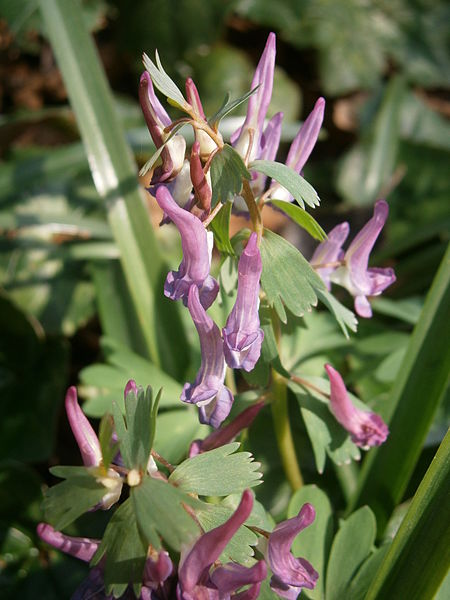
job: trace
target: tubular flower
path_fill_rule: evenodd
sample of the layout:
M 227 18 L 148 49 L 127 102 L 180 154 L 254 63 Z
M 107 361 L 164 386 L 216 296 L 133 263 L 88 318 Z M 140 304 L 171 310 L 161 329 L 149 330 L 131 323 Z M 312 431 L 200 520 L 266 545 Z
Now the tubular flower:
M 301 173 L 316 143 L 324 117 L 325 101 L 322 97 L 316 101 L 314 108 L 303 124 L 291 145 L 286 160 L 286 165 L 301 175 Z M 292 201 L 293 198 L 291 194 L 276 182 L 273 182 L 271 197 L 278 200 Z
M 253 505 L 253 497 L 250 491 L 245 490 L 238 508 L 225 523 L 203 534 L 195 543 L 185 557 L 181 559 L 178 575 L 179 579 L 177 593 L 178 600 L 225 600 L 231 597 L 249 600 L 254 597 L 254 589 L 266 577 L 266 569 L 263 560 L 249 568 L 229 563 L 223 567 L 219 566 L 210 576 L 210 568 L 219 558 L 228 543 L 240 527 L 249 518 Z M 251 584 L 251 588 L 245 592 L 236 594 L 231 593 L 247 584 Z
M 330 408 L 337 421 L 351 434 L 352 441 L 358 446 L 364 449 L 367 449 L 372 446 L 378 446 L 385 442 L 389 433 L 389 429 L 380 416 L 372 412 L 359 409 L 355 407 L 349 397 L 343 380 L 340 374 L 331 365 L 327 364 L 325 366 L 330 382 Z
M 193 384 L 185 383 L 181 397 L 182 401 L 195 404 L 199 407 L 199 418 L 201 423 L 211 424 L 216 429 L 229 414 L 233 401 L 233 396 L 231 392 L 224 384 L 224 380 L 226 368 L 222 341 L 219 329 L 212 319 L 208 316 L 200 301 L 198 289 L 194 284 L 189 288 L 188 303 L 188 308 L 199 336 L 201 353 L 201 366 Z
M 212 152 L 217 149 L 217 145 L 211 137 L 204 131 L 194 126 L 195 132 L 195 139 L 199 142 L 200 150 L 200 156 L 203 161 L 206 161 L 211 153 Z M 187 100 L 201 118 L 206 121 L 206 117 L 203 108 L 198 91 L 192 79 L 188 78 L 185 85 Z M 217 131 L 217 135 L 221 138 L 221 134 Z
M 177 272 L 171 270 L 167 276 L 164 288 L 165 295 L 173 300 L 182 299 L 186 306 L 189 290 L 192 285 L 196 286 L 199 290 L 200 302 L 205 309 L 209 307 L 215 299 L 219 289 L 217 281 L 209 274 L 211 264 L 212 244 L 212 233 L 207 233 L 201 221 L 194 215 L 179 207 L 165 187 L 161 186 L 156 193 L 156 199 L 159 205 L 169 218 L 174 222 L 180 233 L 183 252 L 183 259 Z
M 368 268 L 368 264 L 370 253 L 387 219 L 389 208 L 387 203 L 383 200 L 378 200 L 375 205 L 373 217 L 366 224 L 356 236 L 351 243 L 345 254 L 341 251 L 340 247 L 346 239 L 348 231 L 348 223 L 343 223 L 336 227 L 330 232 L 328 240 L 322 242 L 316 250 L 312 258 L 312 263 L 327 285 L 331 282 L 345 287 L 354 298 L 355 311 L 360 317 L 369 318 L 373 315 L 368 297 L 379 295 L 397 279 L 392 268 Z M 319 267 L 320 263 L 325 265 L 336 261 L 341 262 L 341 265 Z
M 343 222 L 332 229 L 327 235 L 327 239 L 320 244 L 316 249 L 311 259 L 311 264 L 315 269 L 326 285 L 329 291 L 331 287 L 330 277 L 344 257 L 344 252 L 341 247 L 349 235 L 349 223 Z
M 111 468 L 105 470 L 102 464 L 102 457 L 99 440 L 89 422 L 79 406 L 77 398 L 76 388 L 72 386 L 67 392 L 65 400 L 66 411 L 70 426 L 79 447 L 83 462 L 85 466 L 90 468 L 97 481 L 104 485 L 108 490 L 97 507 L 106 510 L 108 509 L 119 500 L 122 488 L 122 480 L 119 474 Z
M 261 144 L 264 122 L 271 98 L 272 93 L 276 48 L 276 38 L 274 33 L 270 33 L 267 40 L 265 48 L 255 71 L 251 86 L 251 90 L 258 86 L 257 90 L 249 99 L 247 112 L 245 120 L 243 124 L 231 137 L 232 144 L 238 153 L 244 158 L 248 157 L 249 162 L 261 155 Z
M 190 174 L 196 197 L 199 207 L 204 211 L 206 215 L 210 213 L 212 193 L 210 177 L 205 175 L 200 158 L 200 142 L 195 141 L 192 148 L 190 164 Z
M 149 74 L 146 70 L 141 76 L 139 90 L 139 99 L 146 123 L 156 148 L 160 148 L 168 138 L 169 134 L 165 132 L 165 128 L 171 124 L 171 119 L 159 101 L 154 92 L 152 81 Z M 182 168 L 185 156 L 186 144 L 185 140 L 181 135 L 175 134 L 166 144 L 161 154 L 162 160 L 162 166 L 155 170 L 152 180 L 152 184 L 167 182 L 173 180 Z
M 274 592 L 284 598 L 295 600 L 301 592 L 301 588 L 314 589 L 318 578 L 318 574 L 307 560 L 300 558 L 295 558 L 290 551 L 293 542 L 296 536 L 313 522 L 315 518 L 315 510 L 309 503 L 303 505 L 297 516 L 279 523 L 270 535 L 268 545 L 268 562 L 273 574 L 270 585 Z
M 264 334 L 261 328 L 258 311 L 259 307 L 259 298 L 260 280 L 262 269 L 261 255 L 257 243 L 257 234 L 253 231 L 239 260 L 238 271 L 238 286 L 236 302 L 227 320 L 223 333 L 225 359 L 230 368 L 240 368 L 251 372 L 259 358 Z
M 46 523 L 39 523 L 37 527 L 37 533 L 41 539 L 51 546 L 85 562 L 90 562 L 100 544 L 100 540 L 85 538 L 68 536 L 57 531 L 50 525 Z

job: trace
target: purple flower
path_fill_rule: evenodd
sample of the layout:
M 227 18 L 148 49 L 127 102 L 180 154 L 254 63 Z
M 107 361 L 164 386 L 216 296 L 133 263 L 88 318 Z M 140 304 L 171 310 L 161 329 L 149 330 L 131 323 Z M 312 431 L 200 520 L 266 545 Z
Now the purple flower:
M 192 148 L 190 163 L 190 174 L 195 193 L 196 200 L 200 208 L 202 208 L 206 216 L 210 213 L 212 193 L 210 176 L 205 175 L 200 157 L 200 141 L 195 141 Z
M 85 562 L 90 562 L 100 544 L 100 540 L 98 540 L 87 538 L 68 536 L 57 531 L 50 525 L 46 523 L 39 523 L 37 527 L 37 533 L 41 539 L 51 546 Z
M 383 200 L 378 200 L 375 205 L 373 216 L 355 237 L 344 255 L 340 248 L 348 234 L 348 223 L 342 223 L 333 229 L 326 240 L 319 245 L 314 254 L 311 261 L 329 288 L 330 281 L 346 288 L 355 299 L 354 304 L 356 313 L 361 317 L 368 318 L 372 317 L 372 310 L 367 297 L 379 295 L 397 279 L 392 268 L 368 268 L 368 264 L 370 253 L 386 221 L 389 210 L 388 204 Z M 332 267 L 332 263 L 337 261 L 343 264 Z M 325 265 L 322 269 L 321 264 Z
M 146 70 L 141 76 L 139 90 L 139 98 L 142 110 L 151 136 L 155 144 L 156 148 L 160 148 L 167 139 L 170 134 L 165 132 L 165 128 L 171 124 L 171 119 L 159 101 L 154 92 L 152 81 L 149 74 Z M 182 168 L 185 156 L 186 144 L 185 139 L 180 135 L 176 134 L 165 146 L 161 153 L 162 161 L 162 166 L 155 169 L 152 180 L 152 184 L 166 182 L 173 180 Z
M 330 277 L 344 257 L 344 252 L 341 247 L 349 235 L 349 223 L 343 222 L 332 229 L 328 234 L 327 239 L 320 244 L 316 249 L 311 259 L 311 264 L 322 279 L 326 285 L 329 291 L 331 288 Z
M 146 561 L 144 569 L 143 582 L 146 587 L 154 590 L 161 586 L 169 577 L 173 571 L 173 564 L 167 551 L 162 550 L 158 553 L 151 547 L 151 552 Z
M 199 142 L 200 148 L 200 156 L 203 161 L 206 161 L 211 153 L 212 152 L 217 149 L 217 144 L 206 132 L 194 126 L 195 132 L 195 139 Z M 198 91 L 192 79 L 188 78 L 185 85 L 187 100 L 201 119 L 206 121 L 205 115 Z M 221 134 L 217 132 L 218 137 L 221 138 Z
M 208 316 L 200 301 L 198 289 L 194 284 L 190 286 L 188 298 L 188 308 L 199 336 L 201 353 L 201 366 L 193 384 L 185 383 L 181 397 L 181 401 L 196 404 L 199 408 L 199 418 L 201 423 L 211 424 L 216 429 L 229 414 L 233 401 L 233 396 L 231 392 L 224 384 L 224 380 L 226 368 L 222 341 L 219 329 L 212 319 Z
M 161 185 L 156 192 L 156 200 L 162 209 L 174 223 L 180 232 L 183 254 L 183 259 L 177 272 L 171 270 L 167 276 L 164 288 L 165 295 L 173 300 L 182 299 L 186 306 L 189 290 L 192 285 L 198 287 L 201 305 L 207 309 L 216 298 L 219 287 L 217 282 L 209 273 L 211 263 L 212 245 L 212 234 L 206 231 L 201 221 L 194 215 L 179 207 L 165 187 Z
M 98 438 L 88 420 L 82 411 L 78 403 L 76 388 L 72 386 L 68 389 L 65 400 L 66 411 L 69 423 L 80 450 L 84 465 L 89 468 L 96 480 L 107 488 L 107 492 L 103 497 L 97 508 L 108 509 L 119 500 L 122 488 L 122 480 L 120 476 L 117 472 L 110 468 L 106 470 L 102 464 L 102 455 Z
M 380 416 L 372 412 L 359 409 L 355 407 L 349 397 L 343 380 L 340 374 L 331 365 L 327 364 L 325 366 L 330 382 L 330 408 L 337 421 L 351 434 L 352 441 L 358 446 L 364 449 L 367 449 L 372 446 L 378 446 L 385 442 L 389 433 L 389 429 Z
M 332 280 L 345 286 L 350 293 L 355 297 L 355 309 L 358 315 L 369 318 L 373 315 L 367 296 L 378 296 L 397 279 L 392 268 L 368 268 L 369 255 L 387 219 L 389 209 L 388 205 L 383 199 L 375 203 L 373 216 L 357 235 L 350 245 L 344 256 L 345 267 L 337 269 L 333 275 Z
M 304 122 L 297 135 L 294 139 L 290 147 L 285 164 L 301 175 L 301 173 L 316 143 L 324 117 L 325 101 L 323 98 L 319 98 L 316 102 L 313 110 Z M 271 197 L 278 200 L 292 201 L 293 197 L 287 190 L 274 181 L 272 190 Z
M 202 440 L 194 440 L 191 444 L 189 451 L 189 458 L 199 454 L 219 447 L 233 441 L 236 436 L 244 429 L 249 427 L 265 404 L 264 400 L 260 400 L 243 411 L 228 424 L 213 432 Z
M 231 141 L 237 152 L 245 158 L 249 152 L 249 162 L 261 155 L 262 148 L 262 135 L 264 122 L 271 98 L 273 85 L 273 79 L 276 49 L 276 37 L 274 33 L 270 33 L 267 40 L 265 48 L 255 71 L 251 86 L 251 90 L 259 86 L 256 92 L 249 98 L 246 118 L 243 124 L 231 137 Z M 267 144 L 267 135 L 266 139 L 263 143 Z
M 259 298 L 260 280 L 262 269 L 261 255 L 257 243 L 257 234 L 253 231 L 240 258 L 238 268 L 238 286 L 236 302 L 227 320 L 223 333 L 225 359 L 230 368 L 240 368 L 251 372 L 259 358 L 264 334 L 261 328 L 258 311 L 259 307 Z
M 210 576 L 211 566 L 217 561 L 230 540 L 240 527 L 249 518 L 253 505 L 253 497 L 250 490 L 243 491 L 242 500 L 233 515 L 223 524 L 203 534 L 195 543 L 185 557 L 181 559 L 179 571 L 179 581 L 177 591 L 177 600 L 223 600 L 230 598 L 230 594 L 248 583 L 252 586 L 249 590 L 240 594 L 233 594 L 233 598 L 250 599 L 254 597 L 255 588 L 266 576 L 266 570 L 264 560 L 249 568 L 230 563 L 222 567 L 218 566 Z
M 295 558 L 290 551 L 293 542 L 296 536 L 313 522 L 315 518 L 315 511 L 312 505 L 304 504 L 297 516 L 279 523 L 269 536 L 268 551 L 268 562 L 273 574 L 270 584 L 271 588 L 281 597 L 295 600 L 301 592 L 301 588 L 314 589 L 317 580 L 318 574 L 307 560 L 300 558 Z

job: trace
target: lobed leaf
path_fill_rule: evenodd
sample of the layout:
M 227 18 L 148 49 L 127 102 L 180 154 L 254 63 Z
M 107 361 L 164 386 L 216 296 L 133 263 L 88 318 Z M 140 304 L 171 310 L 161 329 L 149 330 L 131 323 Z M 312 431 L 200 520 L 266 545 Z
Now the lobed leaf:
M 230 95 L 228 92 L 221 107 L 213 116 L 208 119 L 208 123 L 209 123 L 211 127 L 217 130 L 217 128 L 221 120 L 236 108 L 245 102 L 257 91 L 260 86 L 260 84 L 254 88 L 240 97 L 230 102 Z
M 354 313 L 348 309 L 336 299 L 334 295 L 330 293 L 327 289 L 315 289 L 317 295 L 319 299 L 329 310 L 335 318 L 346 338 L 349 339 L 348 329 L 354 332 L 357 332 L 358 321 Z
M 145 52 L 143 55 L 143 62 L 146 69 L 149 73 L 156 88 L 168 98 L 173 101 L 177 107 L 182 108 L 187 104 L 181 92 L 173 80 L 168 76 L 163 67 L 160 60 L 159 55 L 157 50 L 155 50 L 155 58 L 157 65 L 155 65 Z
M 232 205 L 230 202 L 226 202 L 212 221 L 210 225 L 214 235 L 214 239 L 217 249 L 223 254 L 235 257 L 236 255 L 230 240 L 229 233 L 229 228 Z
M 269 177 L 273 178 L 285 188 L 294 198 L 304 210 L 305 203 L 313 208 L 320 205 L 320 200 L 316 191 L 304 178 L 289 167 L 281 163 L 275 161 L 259 160 L 255 160 L 249 164 L 249 169 L 258 171 Z
M 232 201 L 234 196 L 241 192 L 243 178 L 250 180 L 251 176 L 242 159 L 238 153 L 229 145 L 225 144 L 222 149 L 217 152 L 212 159 L 210 168 L 212 191 L 212 199 L 211 204 L 213 208 L 219 201 L 224 204 L 228 201 Z
M 133 505 L 131 499 L 127 499 L 115 512 L 107 526 L 101 543 L 90 564 L 98 564 L 104 556 L 104 574 L 106 593 L 111 594 L 118 598 L 124 594 L 129 584 L 133 584 L 136 595 L 139 595 L 144 567 L 147 554 L 148 545 L 144 540 L 139 530 Z
M 199 533 L 198 527 L 192 516 L 188 513 L 184 505 L 194 508 L 199 508 L 204 504 L 190 496 L 183 491 L 164 481 L 147 476 L 145 476 L 139 485 L 131 489 L 131 497 L 139 529 L 149 544 L 157 549 L 161 548 L 161 539 L 176 551 L 180 551 L 181 547 L 191 543 Z
M 254 462 L 252 454 L 245 452 L 235 452 L 241 444 L 235 442 L 207 452 L 202 453 L 194 457 L 187 459 L 177 467 L 169 477 L 169 482 L 174 484 L 184 491 L 206 496 L 223 496 L 244 491 L 246 489 L 260 484 L 261 473 L 256 470 L 261 466 L 258 462 Z
M 263 267 L 261 279 L 261 284 L 269 303 L 277 312 L 282 322 L 286 323 L 287 319 L 285 307 L 296 316 L 301 316 L 317 304 L 316 290 L 325 290 L 325 285 L 309 263 L 295 247 L 278 235 L 265 229 L 260 248 Z
M 280 200 L 270 200 L 270 203 L 282 211 L 287 215 L 296 223 L 305 230 L 315 239 L 322 241 L 327 238 L 326 233 L 315 219 L 301 207 L 293 203 Z

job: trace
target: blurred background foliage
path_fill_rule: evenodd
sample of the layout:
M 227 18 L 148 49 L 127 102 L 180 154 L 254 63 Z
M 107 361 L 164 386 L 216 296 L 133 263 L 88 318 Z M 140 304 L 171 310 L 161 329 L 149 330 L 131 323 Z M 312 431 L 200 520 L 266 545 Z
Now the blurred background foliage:
M 450 135 L 448 4 L 442 0 L 277 0 L 134 0 L 82 0 L 83 18 L 93 35 L 115 99 L 116 109 L 138 164 L 143 164 L 153 149 L 139 107 L 136 94 L 143 50 L 151 55 L 156 47 L 169 74 L 181 85 L 189 75 L 197 83 L 207 114 L 215 111 L 228 90 L 236 97 L 246 92 L 269 30 L 278 35 L 277 65 L 271 112 L 285 111 L 284 140 L 292 139 L 296 122 L 306 116 L 320 94 L 328 100 L 323 134 L 304 172 L 323 201 L 315 216 L 326 230 L 346 218 L 355 232 L 370 216 L 374 199 L 386 196 L 392 212 L 372 264 L 394 266 L 399 280 L 386 296 L 374 302 L 374 319 L 360 322 L 358 335 L 346 340 L 327 313 L 314 312 L 285 339 L 287 366 L 319 375 L 326 360 L 340 368 L 359 396 L 382 413 L 402 360 L 410 334 L 448 242 L 450 218 L 448 178 Z M 0 0 L 0 410 L 0 596 L 31 598 L 38 584 L 42 598 L 66 598 L 84 573 L 84 566 L 62 555 L 44 554 L 34 532 L 40 519 L 41 487 L 49 483 L 48 465 L 79 460 L 62 411 L 65 388 L 80 383 L 87 413 L 99 417 L 121 393 L 126 379 L 134 377 L 141 383 L 164 384 L 167 396 L 158 443 L 161 452 L 175 462 L 182 457 L 188 442 L 200 433 L 195 414 L 176 409 L 181 384 L 197 370 L 195 356 L 178 377 L 169 377 L 149 362 L 135 309 L 119 261 L 119 252 L 94 184 L 64 85 L 49 43 L 37 0 Z M 246 443 L 263 465 L 265 483 L 257 493 L 276 518 L 286 513 L 289 496 L 274 441 L 272 448 L 264 432 L 271 427 L 269 410 L 261 412 Z M 442 403 L 405 496 L 412 495 L 442 437 L 449 414 L 448 402 Z M 294 420 L 307 483 L 318 482 L 314 453 L 304 433 L 308 421 Z M 309 258 L 315 246 L 277 213 L 269 213 L 266 222 L 285 233 Z M 346 484 L 332 469 L 321 485 L 334 493 L 336 512 L 344 508 Z M 157 234 L 169 264 L 177 264 L 179 249 L 173 250 L 176 233 L 162 230 Z M 89 515 L 83 518 L 100 533 L 103 524 Z M 148 201 L 155 226 L 159 219 L 154 203 Z M 292 414 L 298 414 L 297 398 L 292 394 Z M 246 405 L 245 393 L 237 397 L 237 406 Z M 73 525 L 73 533 L 83 531 L 84 523 Z M 175 430 L 178 444 L 166 434 Z M 328 458 L 339 463 L 328 446 Z

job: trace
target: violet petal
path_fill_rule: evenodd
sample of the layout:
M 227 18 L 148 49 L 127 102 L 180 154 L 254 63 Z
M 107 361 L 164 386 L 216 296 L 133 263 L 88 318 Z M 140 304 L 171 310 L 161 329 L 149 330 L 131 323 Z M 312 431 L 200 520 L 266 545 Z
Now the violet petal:
M 337 421 L 351 434 L 352 441 L 358 446 L 364 449 L 367 449 L 372 446 L 378 446 L 385 442 L 389 433 L 388 428 L 380 416 L 372 412 L 362 410 L 354 406 L 349 396 L 342 378 L 340 374 L 330 365 L 326 363 L 325 368 L 330 381 L 330 408 Z

